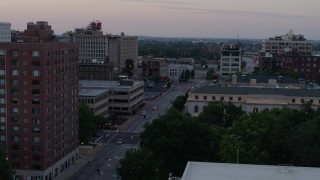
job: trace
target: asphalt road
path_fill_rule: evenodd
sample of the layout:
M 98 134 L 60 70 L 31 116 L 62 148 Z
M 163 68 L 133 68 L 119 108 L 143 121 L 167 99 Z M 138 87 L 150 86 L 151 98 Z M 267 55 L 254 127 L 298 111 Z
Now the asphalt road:
M 68 179 L 87 180 L 96 180 L 117 179 L 116 170 L 119 165 L 119 160 L 123 158 L 127 150 L 134 148 L 139 148 L 139 134 L 143 131 L 143 127 L 146 122 L 150 122 L 159 116 L 159 113 L 164 114 L 171 106 L 171 102 L 173 102 L 176 97 L 180 95 L 184 95 L 188 89 L 201 86 L 199 84 L 204 84 L 205 80 L 195 80 L 194 82 L 186 83 L 179 83 L 173 84 L 173 86 L 159 97 L 155 99 L 150 101 L 146 101 L 146 106 L 139 112 L 146 111 L 150 119 L 145 119 L 143 115 L 139 114 L 135 116 L 121 127 L 118 132 L 106 133 L 101 142 L 105 145 L 102 149 L 96 156 L 92 161 L 90 161 L 85 165 L 76 173 Z M 122 144 L 118 144 L 116 143 L 118 139 L 122 139 Z M 100 175 L 97 175 L 97 168 L 102 172 Z M 152 110 L 155 105 L 157 108 L 156 110 Z

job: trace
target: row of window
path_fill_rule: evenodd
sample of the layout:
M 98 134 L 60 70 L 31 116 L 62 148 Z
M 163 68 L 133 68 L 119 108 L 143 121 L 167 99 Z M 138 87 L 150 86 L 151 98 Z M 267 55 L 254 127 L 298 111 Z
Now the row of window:
M 32 108 L 32 114 L 40 114 L 40 108 Z M 18 114 L 19 112 L 19 108 L 15 107 L 13 108 L 11 108 L 11 113 Z M 5 108 L 3 107 L 0 108 L 0 113 L 5 113 Z M 27 113 L 27 109 L 24 109 L 24 113 Z
M 32 123 L 35 124 L 40 124 L 40 119 L 38 118 L 32 118 Z M 13 122 L 18 123 L 19 121 L 19 117 L 12 117 L 11 120 Z M 2 123 L 6 123 L 6 117 L 0 117 L 0 122 Z M 26 119 L 23 121 L 27 123 L 27 119 Z

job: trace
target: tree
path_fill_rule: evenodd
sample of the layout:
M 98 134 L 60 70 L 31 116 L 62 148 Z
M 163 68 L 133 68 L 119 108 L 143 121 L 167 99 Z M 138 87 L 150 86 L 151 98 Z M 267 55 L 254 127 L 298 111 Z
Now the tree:
M 174 107 L 179 111 L 183 111 L 186 100 L 186 97 L 184 96 L 179 96 L 177 97 L 176 97 L 175 101 L 173 103 L 173 107 Z
M 186 79 L 185 76 L 185 71 L 183 70 L 180 76 L 181 81 L 182 80 Z
M 83 143 L 87 143 L 90 136 L 90 135 L 95 134 L 97 127 L 96 122 L 96 118 L 93 111 L 84 103 L 82 101 L 79 106 L 79 142 Z
M 195 75 L 195 71 L 193 70 L 191 70 L 190 75 L 191 79 L 194 79 Z
M 127 59 L 125 62 L 125 67 L 122 71 L 122 73 L 123 73 L 127 74 L 130 79 L 133 75 L 134 63 L 135 62 L 131 59 Z
M 186 79 L 190 79 L 191 73 L 189 69 L 188 69 L 184 72 L 185 76 L 184 74 L 185 78 Z
M 152 79 L 156 84 L 160 81 L 161 77 L 160 77 L 159 73 L 154 72 L 151 77 L 151 81 Z
M 11 168 L 10 163 L 7 159 L 7 156 L 3 147 L 4 146 L 0 146 L 0 180 L 12 180 L 13 178 L 12 176 L 13 172 Z
M 124 159 L 120 160 L 120 166 L 117 170 L 118 173 L 122 180 L 147 180 L 154 179 L 157 172 L 157 168 L 159 170 L 157 166 L 157 162 L 152 152 L 144 149 L 139 150 L 133 149 L 131 149 L 126 152 Z
M 180 112 L 174 108 L 171 108 L 166 114 L 159 118 L 154 120 L 151 124 L 147 123 L 145 126 L 145 131 L 141 135 L 141 148 L 151 150 L 154 154 L 157 160 L 163 162 L 163 166 L 161 168 L 161 172 L 166 177 L 170 171 L 175 175 L 181 176 L 187 161 L 211 161 L 216 160 L 217 154 L 215 154 L 214 146 L 210 146 L 216 143 L 214 141 L 212 132 L 208 126 L 185 114 Z

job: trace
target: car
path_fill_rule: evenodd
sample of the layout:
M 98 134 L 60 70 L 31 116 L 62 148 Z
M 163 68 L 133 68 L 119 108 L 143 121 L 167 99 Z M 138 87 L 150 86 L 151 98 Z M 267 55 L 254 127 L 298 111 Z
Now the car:
M 146 111 L 142 111 L 141 114 L 141 115 L 145 115 L 146 113 Z
M 144 116 L 145 119 L 149 119 L 150 118 L 146 113 Z
M 155 106 L 153 106 L 153 110 L 156 110 L 158 108 Z
M 118 139 L 116 143 L 118 144 L 122 144 L 123 142 L 123 140 L 122 139 Z

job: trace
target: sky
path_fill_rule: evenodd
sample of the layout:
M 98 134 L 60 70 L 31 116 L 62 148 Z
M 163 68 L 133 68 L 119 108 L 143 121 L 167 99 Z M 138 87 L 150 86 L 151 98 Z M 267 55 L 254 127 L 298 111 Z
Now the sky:
M 123 32 L 129 35 L 167 37 L 188 37 L 211 38 L 235 38 L 264 39 L 285 34 L 292 28 L 294 34 L 303 34 L 307 39 L 314 40 L 320 40 L 320 0 L 212 0 L 49 0 L 1 0 L 0 9 L 0 22 L 10 22 L 13 30 L 25 30 L 27 22 L 48 21 L 56 35 L 77 28 L 85 27 L 92 21 L 100 20 L 104 33 L 119 34 Z

